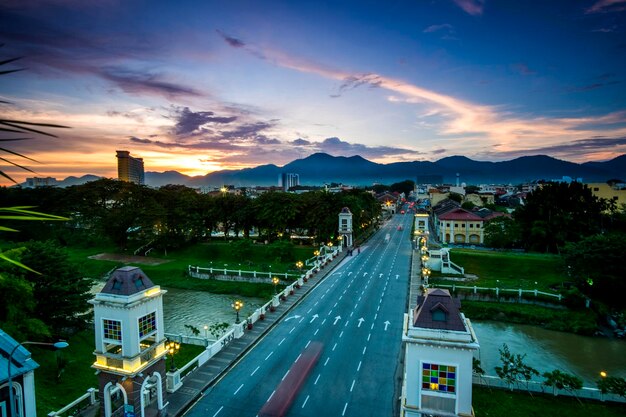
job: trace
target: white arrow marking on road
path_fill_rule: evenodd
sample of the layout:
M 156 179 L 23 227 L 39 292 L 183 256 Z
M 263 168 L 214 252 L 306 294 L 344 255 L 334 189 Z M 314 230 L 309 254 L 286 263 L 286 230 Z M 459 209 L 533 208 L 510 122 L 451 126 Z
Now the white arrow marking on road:
M 316 315 L 313 315 L 311 320 L 310 323 L 312 323 L 315 319 L 319 317 L 318 314 L 314 314 Z
M 360 327 L 363 321 L 365 321 L 365 319 L 361 317 L 358 321 L 359 321 L 359 323 L 357 327 Z
M 380 273 L 379 276 L 379 278 L 383 276 L 383 273 Z
M 390 323 L 389 321 L 386 321 L 384 322 L 385 326 L 384 330 L 387 331 L 387 328 Z
M 302 316 L 296 315 L 289 317 L 284 320 L 287 321 L 288 321 L 292 319 L 297 319 L 301 317 Z
M 348 276 L 350 276 L 352 273 L 353 272 L 348 272 Z
M 368 274 L 368 272 L 366 272 L 365 271 L 364 276 L 367 276 Z
M 337 323 L 341 318 L 340 316 L 336 316 L 333 325 L 336 325 Z

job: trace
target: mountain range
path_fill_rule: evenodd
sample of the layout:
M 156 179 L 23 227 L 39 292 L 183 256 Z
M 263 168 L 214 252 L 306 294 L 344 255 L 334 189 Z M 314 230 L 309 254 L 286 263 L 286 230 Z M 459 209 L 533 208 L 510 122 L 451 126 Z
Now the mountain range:
M 560 179 L 564 176 L 575 178 L 582 178 L 582 182 L 605 182 L 610 179 L 626 180 L 626 154 L 604 162 L 590 162 L 579 164 L 557 159 L 544 155 L 526 156 L 507 161 L 495 162 L 475 161 L 463 156 L 446 157 L 435 162 L 423 161 L 401 162 L 381 164 L 370 161 L 358 156 L 347 157 L 316 153 L 302 159 L 295 160 L 281 167 L 271 164 L 238 170 L 225 170 L 213 172 L 202 176 L 187 176 L 176 171 L 156 172 L 146 172 L 145 179 L 147 185 L 157 187 L 169 184 L 179 184 L 194 187 L 212 186 L 217 187 L 227 184 L 238 187 L 279 185 L 281 173 L 298 173 L 301 185 L 319 185 L 332 182 L 353 185 L 370 185 L 374 183 L 390 184 L 408 179 L 415 180 L 419 177 L 430 176 L 441 177 L 445 183 L 454 183 L 458 173 L 460 181 L 469 184 L 496 183 L 519 183 L 537 180 L 547 180 Z M 60 182 L 59 186 L 71 186 L 99 178 L 92 175 L 81 177 L 69 177 Z

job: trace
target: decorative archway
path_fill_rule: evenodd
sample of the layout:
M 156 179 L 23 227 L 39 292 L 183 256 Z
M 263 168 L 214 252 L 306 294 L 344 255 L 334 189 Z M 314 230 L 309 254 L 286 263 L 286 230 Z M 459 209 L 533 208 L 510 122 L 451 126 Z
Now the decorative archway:
M 126 391 L 120 383 L 116 383 L 108 382 L 105 386 L 103 396 L 105 417 L 111 417 L 114 411 L 117 411 L 112 409 L 112 396 L 118 392 L 121 392 L 123 397 L 124 405 L 128 404 L 128 399 Z
M 13 397 L 18 416 L 16 417 L 22 417 L 24 408 L 23 389 L 21 384 L 16 381 L 12 381 L 12 385 L 14 392 Z M 7 388 L 7 394 L 6 405 L 7 409 L 6 412 L 8 416 L 10 412 L 10 408 L 8 390 L 10 389 L 7 382 L 0 386 L 0 392 L 5 388 Z
M 157 372 L 153 372 L 152 375 L 147 378 L 145 378 L 141 385 L 140 405 L 141 409 L 141 417 L 145 417 L 145 409 L 153 403 L 150 399 L 152 387 L 156 389 L 156 395 L 157 407 L 159 411 L 164 408 L 163 397 L 163 383 L 161 374 Z M 148 401 L 146 401 L 146 396 L 148 397 Z

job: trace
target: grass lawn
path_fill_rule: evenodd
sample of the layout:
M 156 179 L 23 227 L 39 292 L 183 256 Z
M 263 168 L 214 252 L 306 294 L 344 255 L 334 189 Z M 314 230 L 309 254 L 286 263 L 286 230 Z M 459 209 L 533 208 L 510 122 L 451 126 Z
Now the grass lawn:
M 97 376 L 91 365 L 95 360 L 93 353 L 94 349 L 95 338 L 93 330 L 86 330 L 76 334 L 68 340 L 69 346 L 56 352 L 32 346 L 26 346 L 31 352 L 34 359 L 40 366 L 35 372 L 35 379 L 37 398 L 37 415 L 45 416 L 52 411 L 57 411 L 82 395 L 91 387 L 98 388 Z M 181 345 L 180 349 L 174 358 L 176 366 L 180 368 L 203 351 L 205 347 L 192 345 Z M 57 355 L 61 355 L 67 362 L 65 370 L 57 380 L 57 366 L 56 361 Z M 166 364 L 167 370 L 172 365 L 169 357 Z
M 234 294 L 244 296 L 270 298 L 274 290 L 272 284 L 254 284 L 195 279 L 187 276 L 186 272 L 189 265 L 195 266 L 233 269 L 252 270 L 281 273 L 287 272 L 296 273 L 295 261 L 291 262 L 279 262 L 272 258 L 271 247 L 264 245 L 253 245 L 249 256 L 244 258 L 234 250 L 231 244 L 219 242 L 218 243 L 198 244 L 182 249 L 165 253 L 153 253 L 145 259 L 156 258 L 169 261 L 158 265 L 151 265 L 128 263 L 139 267 L 148 275 L 155 284 L 165 287 L 199 290 L 220 294 Z M 71 261 L 76 264 L 83 275 L 95 278 L 99 278 L 112 269 L 126 265 L 121 262 L 91 259 L 87 257 L 101 253 L 121 253 L 114 248 L 104 246 L 85 249 L 71 247 L 67 248 Z M 314 248 L 307 246 L 294 246 L 294 256 L 296 260 L 305 260 L 313 255 Z
M 464 268 L 466 274 L 473 274 L 478 276 L 478 280 L 465 283 L 451 281 L 447 282 L 440 278 L 441 274 L 433 274 L 434 282 L 443 284 L 474 285 L 488 287 L 536 289 L 543 291 L 554 291 L 549 288 L 554 285 L 559 285 L 563 282 L 568 280 L 563 268 L 561 258 L 556 255 L 516 253 L 508 252 L 496 252 L 483 250 L 455 249 L 450 250 L 450 259 L 456 264 Z
M 527 393 L 494 389 L 473 385 L 473 405 L 476 416 L 501 417 L 540 417 L 549 416 L 584 417 L 621 417 L 626 415 L 626 405 L 620 404 L 581 400 L 582 404 L 574 398 L 533 393 L 532 397 Z

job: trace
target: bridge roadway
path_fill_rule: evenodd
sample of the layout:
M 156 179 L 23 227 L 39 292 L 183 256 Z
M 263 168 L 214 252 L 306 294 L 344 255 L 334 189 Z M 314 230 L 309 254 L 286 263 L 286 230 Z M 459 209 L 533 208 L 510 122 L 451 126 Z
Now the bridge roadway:
M 401 368 L 399 364 L 403 315 L 406 311 L 410 262 L 411 242 L 409 238 L 413 215 L 396 215 L 367 242 L 360 253 L 348 258 L 281 321 L 220 380 L 203 395 L 184 415 L 192 417 L 256 416 L 306 347 L 315 340 L 323 343 L 324 347 L 319 360 L 293 402 L 286 416 L 393 416 L 400 393 L 397 383 Z M 386 233 L 390 235 L 389 243 L 385 239 Z M 400 224 L 403 230 L 396 230 Z

